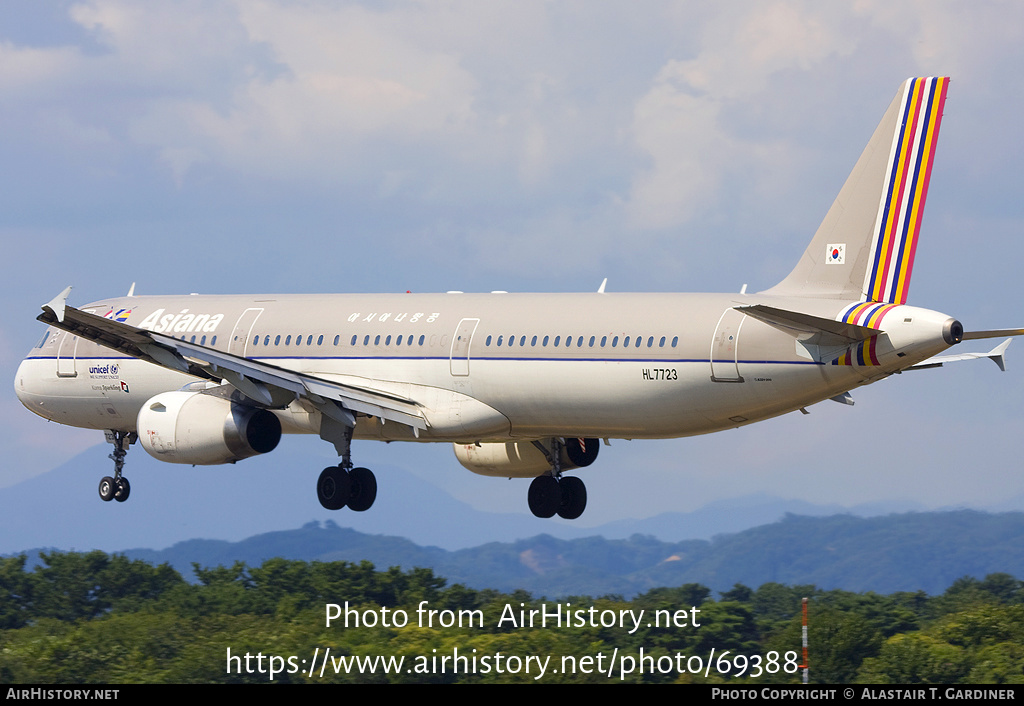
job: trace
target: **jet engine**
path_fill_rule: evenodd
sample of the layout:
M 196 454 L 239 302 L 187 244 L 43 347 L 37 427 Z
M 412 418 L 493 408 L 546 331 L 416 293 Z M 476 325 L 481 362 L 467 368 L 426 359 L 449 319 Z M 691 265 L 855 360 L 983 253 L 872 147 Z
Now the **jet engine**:
M 159 394 L 147 401 L 139 412 L 137 426 L 140 442 L 148 453 L 161 461 L 197 465 L 212 465 L 228 463 L 272 451 L 280 441 L 282 429 L 279 419 L 269 410 L 245 406 L 224 398 L 192 391 L 181 390 Z
M 551 470 L 551 465 L 545 455 L 530 441 L 514 442 L 491 442 L 476 444 L 453 444 L 456 457 L 462 466 L 477 474 L 496 477 L 535 477 Z M 600 445 L 597 439 L 566 438 L 560 446 L 560 470 L 566 470 L 588 466 L 596 459 Z M 552 445 L 550 440 L 542 440 L 543 445 L 550 451 Z

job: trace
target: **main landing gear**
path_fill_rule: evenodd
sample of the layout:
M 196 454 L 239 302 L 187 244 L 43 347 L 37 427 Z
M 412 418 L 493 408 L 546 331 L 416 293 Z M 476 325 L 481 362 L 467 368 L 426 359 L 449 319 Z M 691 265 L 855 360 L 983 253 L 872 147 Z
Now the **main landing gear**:
M 131 488 L 127 478 L 121 475 L 129 445 L 135 443 L 138 435 L 134 432 L 127 432 L 112 430 L 106 433 L 107 440 L 114 445 L 114 452 L 108 456 L 115 463 L 115 472 L 113 477 L 106 476 L 101 479 L 98 490 L 101 499 L 106 502 L 113 500 L 120 502 L 126 501 L 129 497 Z
M 318 500 L 325 509 L 338 510 L 346 506 L 355 511 L 360 512 L 368 510 L 374 503 L 377 491 L 375 475 L 367 468 L 353 467 L 350 451 L 352 432 L 352 428 L 346 428 L 338 437 L 336 445 L 340 448 L 342 460 L 339 465 L 326 468 L 321 473 L 317 482 L 317 492 Z
M 541 442 L 533 442 L 535 446 L 545 454 L 552 466 L 552 470 L 543 475 L 537 476 L 531 483 L 528 493 L 528 503 L 531 511 L 536 517 L 549 518 L 556 514 L 565 519 L 577 519 L 585 510 L 587 502 L 586 486 L 582 480 L 574 476 L 561 476 L 561 456 L 564 447 L 575 466 L 589 465 L 597 455 L 597 440 L 563 439 L 553 438 L 550 451 Z M 593 447 L 592 452 L 586 445 L 588 441 Z
M 337 510 L 347 506 L 354 511 L 360 512 L 370 509 L 376 497 L 377 487 L 375 476 L 369 469 L 361 467 L 345 469 L 344 464 L 325 468 L 320 475 L 317 484 L 317 495 L 322 507 L 331 510 Z
M 551 475 L 543 475 L 535 478 L 529 488 L 528 501 L 531 512 L 536 516 L 542 518 L 550 518 L 556 514 L 565 519 L 576 519 L 581 516 L 586 507 L 587 499 L 586 487 L 582 480 L 574 476 L 567 476 L 557 479 Z

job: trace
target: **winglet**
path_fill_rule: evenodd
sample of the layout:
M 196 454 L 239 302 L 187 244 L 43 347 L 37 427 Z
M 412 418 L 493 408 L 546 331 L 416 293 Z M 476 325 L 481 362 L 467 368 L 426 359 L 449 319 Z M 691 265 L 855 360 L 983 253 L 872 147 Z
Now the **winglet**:
M 1004 356 L 1005 352 L 1012 340 L 1011 338 L 1007 338 L 1005 341 L 997 346 L 991 351 L 984 356 L 990 359 L 999 367 L 1001 371 L 1005 372 L 1005 360 Z
M 41 307 L 44 311 L 48 309 L 53 313 L 57 321 L 62 323 L 64 320 L 65 308 L 67 299 L 73 287 L 69 286 L 65 289 L 51 301 Z
M 1008 338 L 987 353 L 964 353 L 952 355 L 935 356 L 910 367 L 909 370 L 940 367 L 946 363 L 968 360 L 982 359 L 987 358 L 992 360 L 1001 370 L 1005 372 L 1005 352 L 1012 340 Z

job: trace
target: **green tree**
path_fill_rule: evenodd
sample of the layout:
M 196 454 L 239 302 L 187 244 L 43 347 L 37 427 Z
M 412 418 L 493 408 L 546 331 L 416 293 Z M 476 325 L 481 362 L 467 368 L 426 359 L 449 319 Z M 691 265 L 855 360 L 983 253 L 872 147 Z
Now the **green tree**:
M 865 659 L 858 673 L 857 681 L 863 683 L 898 684 L 944 684 L 957 683 L 967 675 L 972 666 L 968 657 L 963 649 L 931 636 L 919 633 L 893 635 L 883 644 L 877 657 Z

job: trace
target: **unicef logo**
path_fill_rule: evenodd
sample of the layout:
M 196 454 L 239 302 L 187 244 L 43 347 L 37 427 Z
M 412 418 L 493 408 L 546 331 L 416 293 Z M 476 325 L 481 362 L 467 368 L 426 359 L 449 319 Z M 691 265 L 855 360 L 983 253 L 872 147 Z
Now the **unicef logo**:
M 110 364 L 110 374 L 113 375 L 117 375 L 119 371 L 119 368 L 117 364 Z

